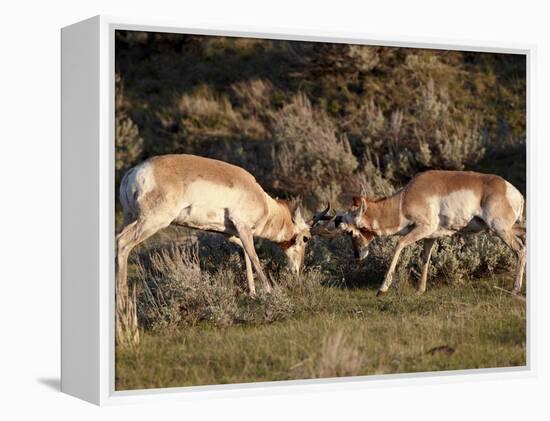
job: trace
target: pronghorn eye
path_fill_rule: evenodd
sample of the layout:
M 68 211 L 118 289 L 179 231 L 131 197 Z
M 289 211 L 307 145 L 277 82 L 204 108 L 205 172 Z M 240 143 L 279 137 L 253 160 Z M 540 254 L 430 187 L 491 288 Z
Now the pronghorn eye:
M 303 237 L 303 242 L 306 243 L 310 240 L 310 237 Z

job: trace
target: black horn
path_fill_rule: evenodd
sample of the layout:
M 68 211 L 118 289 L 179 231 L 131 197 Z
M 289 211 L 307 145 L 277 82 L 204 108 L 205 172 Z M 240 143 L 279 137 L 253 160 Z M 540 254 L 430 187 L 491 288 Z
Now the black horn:
M 310 226 L 313 226 L 322 220 L 329 220 L 332 218 L 331 217 L 326 215 L 330 212 L 331 208 L 330 202 L 328 202 L 327 205 L 326 209 L 316 214 L 313 218 L 310 223 Z

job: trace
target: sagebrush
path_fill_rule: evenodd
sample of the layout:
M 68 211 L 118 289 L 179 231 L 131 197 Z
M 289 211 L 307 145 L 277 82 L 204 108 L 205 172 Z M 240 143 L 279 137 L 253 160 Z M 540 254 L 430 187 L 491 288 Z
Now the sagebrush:
M 147 329 L 156 329 L 207 322 L 217 326 L 228 326 L 236 324 L 264 324 L 289 319 L 297 314 L 319 311 L 319 303 L 336 290 L 359 287 L 377 288 L 391 261 L 397 240 L 390 238 L 378 238 L 371 244 L 369 257 L 360 263 L 353 259 L 349 239 L 345 237 L 329 240 L 318 238 L 308 248 L 304 273 L 300 276 L 293 274 L 286 268 L 284 254 L 274 252 L 275 247 L 267 243 L 260 244 L 259 254 L 268 273 L 275 283 L 274 291 L 269 295 L 261 290 L 254 299 L 248 296 L 240 251 L 221 236 L 213 234 L 202 234 L 198 240 L 194 237 L 166 248 L 155 248 L 143 251 L 135 259 L 135 273 L 133 280 L 137 287 L 138 314 L 140 325 Z M 500 239 L 489 233 L 468 237 L 455 237 L 439 239 L 433 253 L 427 288 L 435 288 L 445 285 L 475 284 L 477 279 L 508 271 L 515 267 L 516 259 Z M 421 245 L 413 245 L 403 250 L 396 274 L 395 288 L 402 289 L 406 283 L 415 287 L 420 269 Z
M 223 160 L 243 167 L 252 173 L 268 193 L 281 197 L 302 196 L 308 212 L 313 212 L 329 199 L 336 206 L 349 207 L 350 195 L 358 193 L 360 184 L 365 184 L 371 195 L 387 195 L 404 185 L 415 173 L 429 168 L 478 170 L 502 175 L 525 193 L 525 113 L 526 61 L 522 55 L 463 52 L 238 38 L 208 37 L 117 30 L 117 75 L 116 120 L 117 170 L 122 171 L 152 155 L 167 153 L 191 153 Z

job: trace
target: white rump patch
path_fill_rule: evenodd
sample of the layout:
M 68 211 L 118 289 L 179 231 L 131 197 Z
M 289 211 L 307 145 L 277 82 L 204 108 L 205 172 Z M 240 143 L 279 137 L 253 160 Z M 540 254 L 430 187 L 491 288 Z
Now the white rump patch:
M 523 209 L 523 205 L 524 201 L 522 195 L 513 185 L 506 181 L 506 198 L 510 205 L 514 211 L 516 216 L 516 220 L 522 219 Z
M 156 188 L 156 183 L 154 177 L 152 164 L 148 162 L 145 162 L 129 170 L 124 177 L 121 184 L 120 197 L 122 206 L 125 212 L 136 216 L 138 212 L 138 207 L 136 201 L 142 196 Z
M 134 178 L 133 183 L 130 183 L 136 185 L 140 196 L 144 195 L 156 188 L 156 182 L 154 177 L 153 166 L 150 162 L 145 162 L 139 166 L 133 174 Z

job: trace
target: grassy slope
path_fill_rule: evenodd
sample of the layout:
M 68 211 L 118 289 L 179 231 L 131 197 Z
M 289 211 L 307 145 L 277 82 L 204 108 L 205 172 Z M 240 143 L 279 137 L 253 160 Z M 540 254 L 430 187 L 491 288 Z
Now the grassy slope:
M 419 298 L 408 285 L 400 292 L 394 291 L 382 300 L 376 300 L 373 290 L 319 287 L 310 293 L 314 295 L 303 302 L 316 302 L 312 309 L 300 306 L 301 297 L 290 297 L 297 303 L 296 310 L 290 319 L 266 325 L 235 325 L 225 328 L 214 327 L 205 322 L 192 326 L 155 333 L 149 331 L 141 333 L 143 339 L 137 350 L 118 350 L 116 357 L 116 390 L 226 383 L 236 383 L 350 375 L 363 375 L 526 365 L 526 312 L 524 303 L 495 289 L 494 285 L 508 287 L 512 280 L 507 276 L 480 280 L 473 286 L 443 286 L 432 289 Z M 456 350 L 450 355 L 444 352 L 428 353 L 430 349 L 444 345 Z

